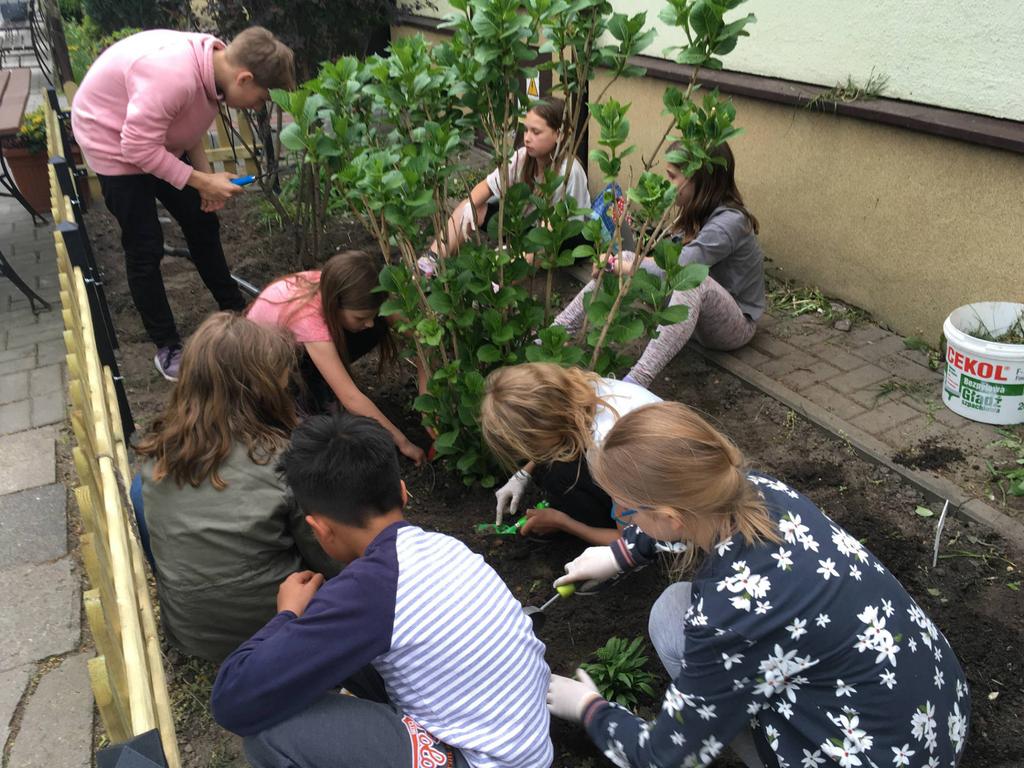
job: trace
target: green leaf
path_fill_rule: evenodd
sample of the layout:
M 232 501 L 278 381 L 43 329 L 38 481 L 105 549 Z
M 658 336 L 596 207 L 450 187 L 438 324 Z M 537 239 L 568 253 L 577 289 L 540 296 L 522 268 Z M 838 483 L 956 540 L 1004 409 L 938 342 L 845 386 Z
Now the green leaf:
M 493 344 L 485 344 L 477 349 L 477 357 L 480 362 L 487 363 L 495 363 L 501 359 L 501 353 Z
M 459 432 L 456 430 L 441 433 L 436 439 L 434 444 L 437 449 L 450 449 L 454 447 L 459 436 Z
M 428 297 L 428 305 L 436 312 L 443 315 L 446 315 L 451 312 L 453 306 L 451 298 L 448 294 L 440 290 L 436 290 L 431 292 Z
M 280 134 L 280 140 L 282 145 L 287 149 L 293 151 L 298 151 L 305 148 L 305 140 L 300 127 L 297 123 L 290 123 L 283 127 Z
M 927 507 L 923 506 L 917 506 L 915 509 L 915 514 L 921 517 L 925 518 L 929 518 L 934 516 L 934 512 Z

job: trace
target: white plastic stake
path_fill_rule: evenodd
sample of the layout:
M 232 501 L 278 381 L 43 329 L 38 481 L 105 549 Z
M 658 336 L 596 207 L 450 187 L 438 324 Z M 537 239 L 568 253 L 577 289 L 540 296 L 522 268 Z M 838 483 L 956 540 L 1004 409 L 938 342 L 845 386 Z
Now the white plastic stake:
M 936 568 L 941 536 L 949 505 L 949 500 L 947 499 L 944 505 L 938 522 L 934 541 L 933 552 L 933 561 L 932 566 Z

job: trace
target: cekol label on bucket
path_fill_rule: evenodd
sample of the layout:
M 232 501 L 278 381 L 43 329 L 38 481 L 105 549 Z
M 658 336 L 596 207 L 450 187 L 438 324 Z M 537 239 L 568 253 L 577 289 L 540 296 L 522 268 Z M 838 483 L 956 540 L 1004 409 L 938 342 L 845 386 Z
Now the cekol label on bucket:
M 963 407 L 985 413 L 999 413 L 1008 409 L 1013 412 L 1024 412 L 1024 367 L 1011 364 L 980 360 L 958 350 L 951 344 L 947 344 L 945 387 L 947 399 L 959 398 Z

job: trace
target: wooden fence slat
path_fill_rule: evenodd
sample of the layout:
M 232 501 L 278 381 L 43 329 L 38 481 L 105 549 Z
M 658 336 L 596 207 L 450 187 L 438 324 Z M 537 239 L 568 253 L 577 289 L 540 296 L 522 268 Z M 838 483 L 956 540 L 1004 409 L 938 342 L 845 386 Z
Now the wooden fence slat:
M 106 659 L 101 655 L 87 661 L 87 666 L 91 686 L 106 734 L 111 743 L 117 743 L 126 741 L 132 737 L 129 724 L 114 704 L 114 699 L 110 684 L 110 675 L 107 668 Z

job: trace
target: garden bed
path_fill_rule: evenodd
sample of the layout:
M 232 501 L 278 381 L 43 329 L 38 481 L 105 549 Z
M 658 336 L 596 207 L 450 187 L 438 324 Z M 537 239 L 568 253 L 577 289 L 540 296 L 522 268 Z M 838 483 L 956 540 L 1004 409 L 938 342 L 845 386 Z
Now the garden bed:
M 914 514 L 923 497 L 886 469 L 863 461 L 843 441 L 820 431 L 787 408 L 692 354 L 683 354 L 655 382 L 655 393 L 696 407 L 739 444 L 753 465 L 799 488 L 866 545 L 891 569 L 947 636 L 965 667 L 972 691 L 973 717 L 964 766 L 976 768 L 1024 764 L 1024 687 L 1021 652 L 1024 647 L 1024 607 L 1018 563 L 1024 564 L 1024 553 L 1010 551 L 1002 540 L 979 525 L 953 520 L 947 521 L 938 568 L 931 568 L 931 549 L 936 519 Z M 433 465 L 418 470 L 406 462 L 402 466 L 412 497 L 407 514 L 414 523 L 455 535 L 488 559 L 523 603 L 537 605 L 551 595 L 550 582 L 584 545 L 567 540 L 542 545 L 474 535 L 473 524 L 493 518 L 493 491 L 464 487 L 458 478 Z M 646 634 L 647 610 L 668 581 L 664 573 L 653 567 L 630 577 L 597 598 L 579 597 L 553 605 L 540 636 L 548 646 L 547 658 L 554 671 L 568 674 L 612 635 L 627 637 Z M 160 410 L 171 387 L 153 369 L 152 350 L 128 295 L 117 227 L 103 209 L 96 209 L 87 219 L 97 256 L 106 273 L 107 292 L 121 344 L 122 369 L 137 422 L 144 428 Z M 171 652 L 168 665 L 186 766 L 245 766 L 238 740 L 218 730 L 204 710 L 214 669 Z M 260 285 L 275 275 L 296 269 L 288 238 L 255 221 L 257 195 L 253 193 L 222 214 L 223 244 L 235 272 Z M 356 370 L 357 379 L 388 416 L 414 437 L 425 437 L 409 407 L 414 394 L 411 367 L 375 380 L 375 361 L 361 361 Z M 168 294 L 182 333 L 187 335 L 215 305 L 190 265 L 167 259 L 164 271 Z M 555 721 L 552 728 L 557 766 L 607 765 L 579 728 Z M 342 248 L 366 246 L 370 239 L 357 228 L 337 224 L 328 241 Z M 650 646 L 649 669 L 660 672 Z M 648 700 L 649 712 L 659 706 Z

